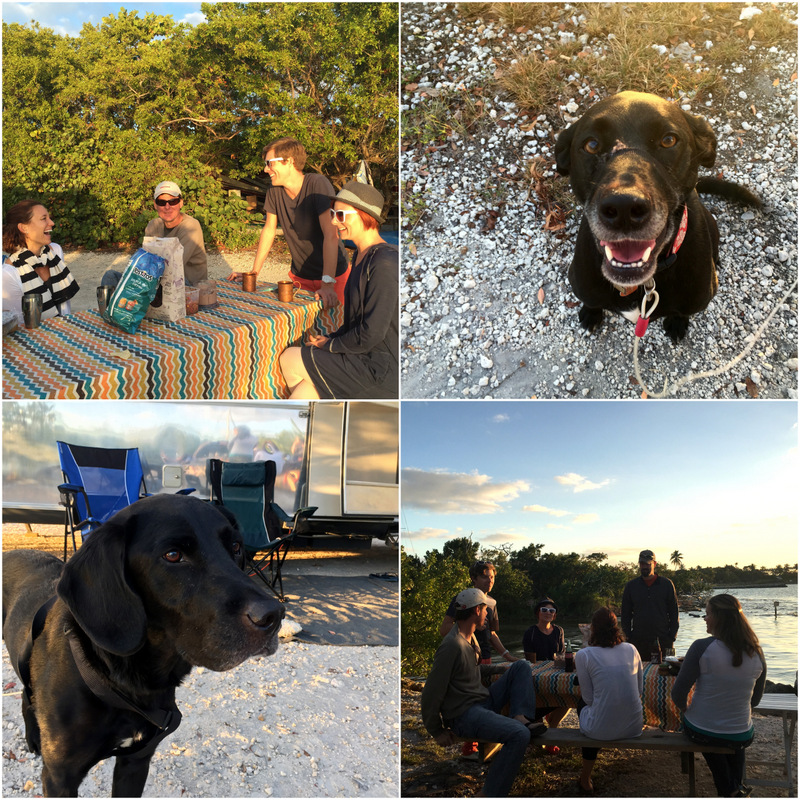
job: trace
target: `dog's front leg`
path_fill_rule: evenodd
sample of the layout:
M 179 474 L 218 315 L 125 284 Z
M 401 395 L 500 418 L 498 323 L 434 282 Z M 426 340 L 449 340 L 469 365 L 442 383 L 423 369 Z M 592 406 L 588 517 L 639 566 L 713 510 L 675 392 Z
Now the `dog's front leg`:
M 44 797 L 77 797 L 80 784 L 91 766 L 82 765 L 78 767 L 63 762 L 59 763 L 57 768 L 53 768 L 43 756 L 43 766 L 41 775 L 43 792 Z
M 140 754 L 129 756 L 117 756 L 113 774 L 112 797 L 141 797 L 148 775 L 152 752 L 145 755 Z

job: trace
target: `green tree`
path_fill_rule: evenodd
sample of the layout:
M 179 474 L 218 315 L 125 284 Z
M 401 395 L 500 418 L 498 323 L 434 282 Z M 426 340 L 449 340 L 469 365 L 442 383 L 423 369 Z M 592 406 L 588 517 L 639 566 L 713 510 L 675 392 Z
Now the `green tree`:
M 478 542 L 473 542 L 470 537 L 460 537 L 460 538 L 449 540 L 443 545 L 442 552 L 443 558 L 452 559 L 465 566 L 468 570 L 477 559 L 477 554 L 480 546 Z
M 50 29 L 3 24 L 4 209 L 26 197 L 40 199 L 53 214 L 60 243 L 89 246 L 136 244 L 152 214 L 151 188 L 161 179 L 175 179 L 185 191 L 187 211 L 202 220 L 207 243 L 231 247 L 250 246 L 256 239 L 244 201 L 226 196 L 219 181 L 223 173 L 238 177 L 262 172 L 261 147 L 276 136 L 293 135 L 303 141 L 309 153 L 308 168 L 327 173 L 339 184 L 351 176 L 363 157 L 384 189 L 394 189 L 397 169 L 397 7 L 391 3 L 222 3 L 202 6 L 208 22 L 194 27 L 176 23 L 168 16 L 121 11 L 96 25 L 85 24 L 79 37 L 56 36 Z
M 441 639 L 439 629 L 451 598 L 470 583 L 467 568 L 455 559 L 445 557 L 437 551 L 429 551 L 423 560 L 406 554 L 401 547 L 401 635 L 402 639 L 401 660 L 403 675 L 423 676 L 428 674 L 437 647 Z
M 671 553 L 670 559 L 670 563 L 675 567 L 679 569 L 683 569 L 683 554 L 676 550 Z

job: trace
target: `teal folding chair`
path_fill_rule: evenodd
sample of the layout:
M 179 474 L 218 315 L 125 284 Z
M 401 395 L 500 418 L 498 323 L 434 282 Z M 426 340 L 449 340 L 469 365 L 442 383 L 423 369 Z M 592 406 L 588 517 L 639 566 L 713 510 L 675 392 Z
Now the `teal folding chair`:
M 274 461 L 239 463 L 226 462 L 218 459 L 208 459 L 207 464 L 207 475 L 213 502 L 227 508 L 236 519 L 244 540 L 246 567 L 252 576 L 259 578 L 280 600 L 284 600 L 282 568 L 285 560 L 302 525 L 302 520 L 313 514 L 317 507 L 301 509 L 290 517 L 273 501 L 276 466 Z

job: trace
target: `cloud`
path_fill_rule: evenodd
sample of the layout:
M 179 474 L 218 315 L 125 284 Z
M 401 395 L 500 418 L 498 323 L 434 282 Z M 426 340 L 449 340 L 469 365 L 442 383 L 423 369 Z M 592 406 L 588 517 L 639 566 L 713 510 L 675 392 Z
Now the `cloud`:
M 593 523 L 599 520 L 599 515 L 596 513 L 583 513 L 575 516 L 572 521 L 573 524 L 588 524 Z
M 557 509 L 553 509 L 539 505 L 530 505 L 524 506 L 522 510 L 526 512 L 541 513 L 553 516 L 560 517 L 569 515 L 573 512 Z
M 529 543 L 530 537 L 524 534 L 501 532 L 497 532 L 480 538 L 481 543 L 495 544 L 512 543 Z
M 573 492 L 577 493 L 586 491 L 599 489 L 610 484 L 610 479 L 606 479 L 600 483 L 593 483 L 583 476 L 573 473 L 567 473 L 566 475 L 556 476 L 555 479 L 561 485 L 573 488 Z
M 205 15 L 202 12 L 198 11 L 184 15 L 180 20 L 175 20 L 178 22 L 187 23 L 191 25 L 197 25 L 205 23 L 207 20 Z
M 404 539 L 413 539 L 417 541 L 440 538 L 444 538 L 450 536 L 450 531 L 446 529 L 441 529 L 425 527 L 415 531 L 404 532 L 401 537 Z
M 495 513 L 502 510 L 503 504 L 515 499 L 523 492 L 529 490 L 529 485 L 525 481 L 493 482 L 490 476 L 473 473 L 453 473 L 443 470 L 428 471 L 415 468 L 403 468 L 402 473 L 402 498 L 405 506 L 443 514 L 463 513 L 468 514 L 482 514 Z
M 549 530 L 570 530 L 570 525 L 562 525 L 554 523 L 548 523 L 545 527 Z
M 506 414 L 496 414 L 492 419 L 492 421 L 498 423 L 510 421 L 510 416 Z

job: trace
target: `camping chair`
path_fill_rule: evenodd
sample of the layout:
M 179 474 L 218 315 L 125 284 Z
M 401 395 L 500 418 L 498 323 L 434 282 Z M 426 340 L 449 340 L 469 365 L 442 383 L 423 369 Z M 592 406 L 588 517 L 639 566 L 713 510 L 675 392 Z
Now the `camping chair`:
M 57 445 L 64 483 L 59 486 L 60 502 L 65 508 L 64 558 L 66 562 L 68 540 L 71 535 L 74 552 L 76 548 L 75 532 L 80 531 L 83 542 L 97 528 L 116 513 L 147 494 L 141 462 L 137 448 L 127 449 L 109 449 L 76 445 L 58 441 Z
M 211 491 L 212 501 L 227 508 L 236 518 L 243 537 L 247 567 L 253 576 L 260 578 L 269 589 L 283 602 L 284 598 L 282 578 L 282 566 L 297 534 L 299 522 L 317 509 L 301 509 L 291 518 L 273 501 L 276 466 L 274 461 L 239 463 L 224 462 L 218 459 L 208 459 L 207 464 L 207 475 Z

